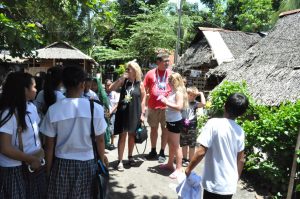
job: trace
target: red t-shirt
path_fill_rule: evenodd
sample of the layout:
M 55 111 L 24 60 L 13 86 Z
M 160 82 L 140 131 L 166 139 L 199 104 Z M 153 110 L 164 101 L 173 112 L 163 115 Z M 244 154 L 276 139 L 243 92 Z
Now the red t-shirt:
M 168 70 L 161 71 L 156 68 L 147 72 L 147 73 L 144 80 L 144 85 L 147 91 L 148 89 L 149 91 L 149 95 L 148 106 L 149 108 L 158 109 L 165 109 L 167 105 L 163 104 L 160 100 L 156 100 L 159 95 L 163 95 L 167 97 L 170 92 L 171 92 L 171 88 L 169 84 L 168 83 L 168 78 L 171 73 L 171 70 L 167 69 Z

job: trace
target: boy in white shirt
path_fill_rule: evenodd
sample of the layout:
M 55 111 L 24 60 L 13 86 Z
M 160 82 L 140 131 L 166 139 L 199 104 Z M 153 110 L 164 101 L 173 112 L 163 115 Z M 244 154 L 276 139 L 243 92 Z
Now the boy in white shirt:
M 247 97 L 239 93 L 234 93 L 229 96 L 225 104 L 224 118 L 211 118 L 204 127 L 198 139 L 200 145 L 186 170 L 186 175 L 189 176 L 191 172 L 202 159 L 205 155 L 205 164 L 203 173 L 203 177 L 204 199 L 230 199 L 236 191 L 237 183 L 242 171 L 244 164 L 244 141 L 245 137 L 243 129 L 234 121 L 238 116 L 240 116 L 246 112 L 249 103 Z
M 92 198 L 97 190 L 96 181 L 97 183 L 97 166 L 95 161 L 91 135 L 91 118 L 90 100 L 80 97 L 84 89 L 85 74 L 81 67 L 66 67 L 63 71 L 63 82 L 66 88 L 66 98 L 61 100 L 50 106 L 42 123 L 40 130 L 46 137 L 46 150 L 47 174 L 50 175 L 48 191 L 48 198 Z M 104 117 L 104 111 L 101 105 L 92 102 L 94 105 L 94 117 L 93 121 L 95 132 L 96 147 L 101 160 L 104 162 L 104 133 L 107 126 Z
M 91 90 L 92 84 L 92 79 L 91 77 L 87 77 L 85 80 L 85 85 L 84 90 L 82 96 L 84 98 L 96 100 L 100 101 L 98 96 L 95 92 Z

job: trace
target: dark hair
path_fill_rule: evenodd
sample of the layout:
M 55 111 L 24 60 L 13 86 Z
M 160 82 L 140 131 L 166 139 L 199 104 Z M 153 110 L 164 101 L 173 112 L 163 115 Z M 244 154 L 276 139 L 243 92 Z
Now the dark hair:
M 94 82 L 98 84 L 98 82 L 96 78 L 94 78 L 93 77 L 92 82 Z
M 165 57 L 166 58 L 169 58 L 169 54 L 167 53 L 159 53 L 156 58 L 157 61 L 163 61 Z
M 31 85 L 32 87 L 33 81 L 33 76 L 27 73 L 19 72 L 11 72 L 7 77 L 3 86 L 3 91 L 0 100 L 0 127 L 4 125 L 12 116 L 15 112 L 17 113 L 16 117 L 17 117 L 18 124 L 23 130 L 27 129 L 27 126 L 25 120 L 26 110 L 27 106 L 27 102 L 25 94 L 25 88 L 30 88 Z M 3 115 L 6 110 L 8 110 L 8 114 L 5 116 Z
M 244 114 L 248 108 L 249 102 L 247 98 L 244 94 L 240 93 L 234 93 L 230 95 L 229 95 L 225 103 L 225 110 L 228 114 L 231 117 L 235 118 L 239 116 Z
M 47 72 L 44 85 L 44 95 L 45 107 L 43 107 L 43 112 L 46 113 L 49 107 L 56 102 L 56 98 L 55 91 L 61 83 L 62 81 L 62 68 L 57 66 L 55 67 L 51 67 L 51 68 L 47 70 Z
M 77 87 L 80 83 L 85 81 L 86 77 L 85 73 L 81 67 L 79 66 L 69 66 L 63 69 L 62 78 L 63 83 L 67 90 L 68 89 Z
M 112 80 L 110 79 L 106 79 L 105 82 L 105 86 L 109 81 L 112 82 Z

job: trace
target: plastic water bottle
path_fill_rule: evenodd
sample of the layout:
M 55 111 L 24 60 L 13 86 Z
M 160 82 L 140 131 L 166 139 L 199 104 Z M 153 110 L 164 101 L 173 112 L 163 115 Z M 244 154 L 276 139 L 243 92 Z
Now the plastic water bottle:
M 137 131 L 138 135 L 139 134 L 142 132 L 142 128 L 140 126 Z

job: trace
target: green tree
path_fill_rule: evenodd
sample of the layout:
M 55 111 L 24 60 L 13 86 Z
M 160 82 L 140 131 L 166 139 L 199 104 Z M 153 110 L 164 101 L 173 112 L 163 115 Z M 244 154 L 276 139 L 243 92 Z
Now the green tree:
M 270 28 L 272 23 L 271 22 L 272 16 L 274 12 L 273 6 L 276 7 L 281 0 L 201 0 L 201 2 L 208 6 L 208 11 L 204 12 L 203 15 L 204 21 L 207 21 L 206 25 L 210 27 L 220 27 L 234 30 L 251 31 L 257 31 L 266 30 Z
M 274 11 L 272 7 L 272 0 L 228 0 L 227 4 L 226 15 L 227 16 L 226 23 L 226 27 L 231 29 L 235 29 L 245 31 L 255 32 L 263 30 L 268 30 L 271 26 L 271 21 Z

